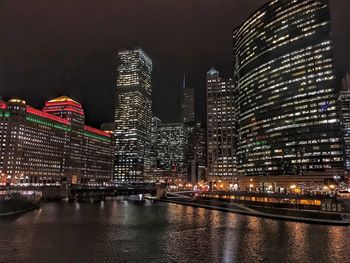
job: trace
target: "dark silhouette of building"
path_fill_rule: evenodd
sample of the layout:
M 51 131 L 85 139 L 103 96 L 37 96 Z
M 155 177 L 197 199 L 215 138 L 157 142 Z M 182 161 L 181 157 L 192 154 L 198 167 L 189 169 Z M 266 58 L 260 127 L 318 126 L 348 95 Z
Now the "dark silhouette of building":
M 187 86 L 186 83 L 186 79 L 184 75 L 183 85 L 183 89 L 182 106 L 182 122 L 186 123 L 187 122 L 194 122 L 195 120 L 195 93 L 194 89 Z

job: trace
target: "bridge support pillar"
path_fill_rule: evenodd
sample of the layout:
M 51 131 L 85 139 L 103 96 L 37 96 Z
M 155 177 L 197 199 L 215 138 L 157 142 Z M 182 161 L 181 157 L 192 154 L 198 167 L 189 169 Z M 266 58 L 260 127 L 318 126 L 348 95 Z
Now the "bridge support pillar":
M 166 193 L 166 189 L 163 187 L 158 187 L 156 190 L 156 195 L 157 199 L 159 199 L 166 198 L 167 194 Z

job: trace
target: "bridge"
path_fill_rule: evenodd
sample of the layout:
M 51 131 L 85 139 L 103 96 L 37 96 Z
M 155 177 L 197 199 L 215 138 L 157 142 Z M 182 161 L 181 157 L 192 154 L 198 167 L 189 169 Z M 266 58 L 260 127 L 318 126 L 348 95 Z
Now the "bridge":
M 196 198 L 193 195 L 197 193 L 201 193 L 203 191 L 197 190 L 187 190 L 187 191 L 169 192 L 167 191 L 166 193 L 167 199 L 172 200 L 181 200 L 192 201 Z
M 12 191 L 19 191 L 23 192 L 28 191 L 33 191 L 38 193 L 42 195 L 45 200 L 58 200 L 67 198 L 71 200 L 83 200 L 81 201 L 92 199 L 96 200 L 103 199 L 107 197 L 126 195 L 146 194 L 157 195 L 157 189 L 165 189 L 165 185 L 153 183 L 135 182 L 130 182 L 126 183 L 122 182 L 107 186 L 98 186 L 69 184 L 55 185 L 33 186 L 12 186 L 0 187 L 0 192 L 1 190 Z

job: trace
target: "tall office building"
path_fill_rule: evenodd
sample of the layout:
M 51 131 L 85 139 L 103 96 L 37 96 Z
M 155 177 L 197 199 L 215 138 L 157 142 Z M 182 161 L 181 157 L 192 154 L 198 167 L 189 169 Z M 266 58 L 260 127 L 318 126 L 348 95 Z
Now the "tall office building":
M 188 181 L 195 183 L 202 179 L 205 180 L 204 176 L 201 176 L 199 167 L 206 168 L 206 130 L 201 123 L 190 122 L 192 123 L 186 123 L 186 128 L 187 138 L 188 142 L 186 155 L 188 166 Z
M 115 126 L 116 151 L 115 168 L 115 180 L 120 181 L 142 181 L 144 172 L 150 169 L 150 157 L 152 106 L 152 101 L 151 97 L 152 93 L 151 79 L 152 69 L 152 61 L 141 48 L 136 48 L 129 50 L 122 50 L 118 52 L 118 63 L 116 93 Z
M 231 80 L 226 81 L 220 78 L 218 70 L 212 69 L 207 72 L 207 153 L 209 180 L 212 181 L 221 180 L 231 182 L 236 174 L 235 141 L 235 115 L 234 92 L 234 86 Z
M 330 12 L 328 0 L 301 0 L 289 1 L 275 0 L 268 3 L 258 10 L 234 32 L 235 86 L 235 93 L 238 118 L 237 126 L 238 132 L 238 142 L 237 153 L 239 174 L 244 175 L 323 175 L 335 175 L 342 173 L 343 165 L 342 149 L 340 137 L 340 123 L 337 102 L 339 91 L 336 79 L 331 32 Z
M 157 140 L 158 136 L 159 128 L 161 124 L 161 120 L 157 117 L 153 115 L 152 115 L 151 134 L 151 139 L 150 156 L 151 170 L 157 169 L 159 166 L 159 164 L 157 158 L 158 153 L 157 152 Z
M 194 122 L 195 118 L 195 100 L 194 95 L 195 97 L 195 92 L 193 88 L 188 87 L 186 84 L 186 79 L 184 75 L 183 85 L 183 89 L 182 104 L 182 122 L 186 123 L 187 122 Z
M 186 128 L 188 140 L 188 146 L 187 155 L 188 161 L 194 161 L 200 166 L 206 166 L 206 130 L 204 127 L 201 123 L 186 123 Z
M 349 171 L 350 173 L 350 75 L 348 74 L 343 78 L 342 83 L 342 88 L 340 92 L 339 102 L 340 102 L 341 113 L 342 133 L 343 150 L 344 158 L 344 166 L 348 173 Z
M 159 125 L 158 129 L 157 144 L 157 157 L 159 164 L 159 168 L 169 171 L 181 173 L 186 174 L 187 170 L 187 151 L 188 141 L 186 125 L 182 123 L 168 123 Z

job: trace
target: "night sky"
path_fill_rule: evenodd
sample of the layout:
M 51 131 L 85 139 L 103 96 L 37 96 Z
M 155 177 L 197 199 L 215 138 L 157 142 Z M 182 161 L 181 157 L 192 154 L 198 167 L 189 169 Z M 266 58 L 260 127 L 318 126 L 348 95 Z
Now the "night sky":
M 65 94 L 82 103 L 86 111 L 88 123 L 96 126 L 103 122 L 113 120 L 116 71 L 116 55 L 118 50 L 140 46 L 153 60 L 154 67 L 153 84 L 153 111 L 164 121 L 179 121 L 180 97 L 183 74 L 186 73 L 188 85 L 195 88 L 197 95 L 196 107 L 198 120 L 205 120 L 205 73 L 212 66 L 218 69 L 223 77 L 231 77 L 233 70 L 232 33 L 246 18 L 267 1 L 263 0 L 51 0 L 0 0 L 0 94 L 6 99 L 13 97 L 23 98 L 31 105 L 40 108 L 46 100 Z M 338 75 L 343 76 L 345 72 L 350 70 L 350 0 L 330 0 L 331 2 Z

